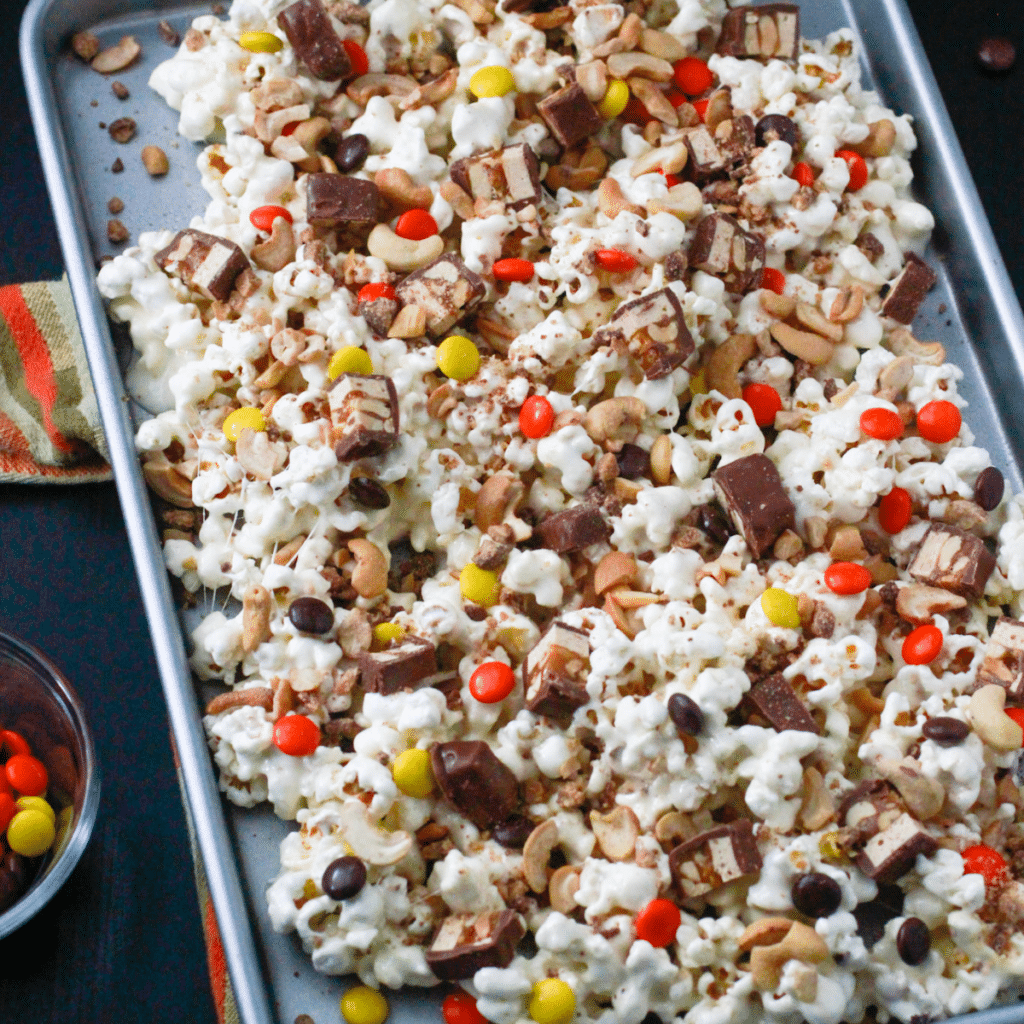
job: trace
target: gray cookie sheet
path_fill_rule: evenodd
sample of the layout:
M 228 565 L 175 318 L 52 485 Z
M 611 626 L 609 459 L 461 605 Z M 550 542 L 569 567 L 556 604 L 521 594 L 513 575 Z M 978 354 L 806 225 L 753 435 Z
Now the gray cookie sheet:
M 153 640 L 192 817 L 206 868 L 240 1015 L 244 1024 L 290 1024 L 303 1012 L 319 1024 L 340 1021 L 338 999 L 351 980 L 317 975 L 293 938 L 272 932 L 262 891 L 277 871 L 277 846 L 290 827 L 267 810 L 241 811 L 222 800 L 201 725 L 201 708 L 189 675 L 182 630 L 168 585 L 157 532 L 134 451 L 131 415 L 120 374 L 125 353 L 116 351 L 94 279 L 98 260 L 121 250 L 107 241 L 108 201 L 119 197 L 126 206 L 118 216 L 135 239 L 144 230 L 184 227 L 208 202 L 195 164 L 201 148 L 176 134 L 177 116 L 146 85 L 151 69 L 174 52 L 157 29 L 164 19 L 182 36 L 195 15 L 212 13 L 213 5 L 161 0 L 33 0 L 22 23 L 21 53 L 31 109 L 53 208 L 110 447 L 116 479 Z M 817 37 L 844 25 L 852 26 L 868 55 L 866 77 L 896 111 L 914 114 L 920 147 L 914 162 L 917 197 L 935 213 L 938 228 L 926 257 L 940 275 L 915 323 L 916 336 L 944 343 L 951 360 L 966 372 L 960 390 L 970 403 L 967 419 L 977 438 L 1018 491 L 1022 486 L 1024 432 L 1012 423 L 1024 385 L 1024 320 L 904 0 L 802 0 L 802 34 Z M 70 34 L 88 28 L 108 46 L 130 33 L 143 45 L 141 60 L 115 76 L 131 94 L 121 101 L 112 94 L 109 79 L 92 71 L 69 52 Z M 389 994 L 394 1024 L 440 1020 L 438 991 Z M 140 162 L 142 146 L 159 144 L 169 156 L 170 173 L 158 182 L 150 178 Z M 1005 1024 L 1024 1020 L 1024 1008 L 1014 1005 L 961 1018 L 976 1024 Z M 129 144 L 117 144 L 100 125 L 131 116 L 139 129 Z M 118 157 L 125 167 L 119 174 L 110 170 Z

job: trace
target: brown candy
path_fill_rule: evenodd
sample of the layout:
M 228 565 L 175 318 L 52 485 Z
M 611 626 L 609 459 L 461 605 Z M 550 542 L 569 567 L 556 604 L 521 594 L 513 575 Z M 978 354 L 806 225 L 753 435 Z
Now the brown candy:
M 754 685 L 747 695 L 748 702 L 779 732 L 790 730 L 820 734 L 820 729 L 808 710 L 796 694 L 791 685 L 780 673 L 775 673 Z
M 437 673 L 436 649 L 430 641 L 419 637 L 408 637 L 382 651 L 360 652 L 357 658 L 360 671 L 360 681 L 365 692 L 388 695 L 422 685 Z
M 335 454 L 339 461 L 349 461 L 384 454 L 397 444 L 399 431 L 399 411 L 397 394 L 393 381 L 387 376 L 343 373 L 329 386 L 328 395 L 335 438 Z
M 438 978 L 445 981 L 454 981 L 473 977 L 477 971 L 485 967 L 506 968 L 513 958 L 516 946 L 525 934 L 525 925 L 519 914 L 511 909 L 480 914 L 465 914 L 449 916 L 442 923 L 425 954 L 427 963 Z
M 902 813 L 893 821 L 870 838 L 857 856 L 856 865 L 866 875 L 876 881 L 893 882 L 915 866 L 917 855 L 931 856 L 938 848 L 938 844 L 924 829 L 922 825 L 908 813 Z
M 690 267 L 719 277 L 731 294 L 742 294 L 760 287 L 765 261 L 765 243 L 761 236 L 744 231 L 737 220 L 728 214 L 716 213 L 706 217 L 700 222 L 690 247 L 688 259 Z
M 937 281 L 936 275 L 926 263 L 913 253 L 907 253 L 904 268 L 897 277 L 889 285 L 881 311 L 884 315 L 892 318 L 903 324 L 908 325 L 912 322 L 928 292 Z
M 518 805 L 518 784 L 515 776 L 496 756 L 487 743 L 480 741 L 453 741 L 445 743 L 434 743 L 430 749 L 432 768 L 437 785 L 448 803 L 479 828 L 487 828 L 508 818 Z
M 297 0 L 278 15 L 278 23 L 288 39 L 296 55 L 316 78 L 325 81 L 333 81 L 348 77 L 352 72 L 351 62 L 342 42 L 320 0 Z
M 785 492 L 777 469 L 768 457 L 762 454 L 754 454 L 734 461 L 713 472 L 713 483 L 717 498 L 750 549 L 754 557 L 758 558 L 771 547 L 784 530 L 793 528 L 795 524 L 795 507 Z
M 459 256 L 454 253 L 444 253 L 433 262 L 406 277 L 396 288 L 397 297 L 403 305 L 416 305 L 425 312 L 427 333 L 435 337 L 446 332 L 474 309 L 485 293 L 486 287 L 481 277 L 467 268 Z
M 930 586 L 940 587 L 971 600 L 976 600 L 982 596 L 987 582 L 995 567 L 996 560 L 980 538 L 956 527 L 933 523 L 908 568 L 909 575 Z
M 595 331 L 594 340 L 597 345 L 618 345 L 624 347 L 640 366 L 648 379 L 657 379 L 665 376 L 681 364 L 694 350 L 694 342 L 685 322 L 684 311 L 674 291 L 670 288 L 664 288 L 620 305 L 608 325 Z
M 577 708 L 587 703 L 588 697 L 585 686 L 589 670 L 590 644 L 588 635 L 580 629 L 555 621 L 527 656 L 522 665 L 524 691 L 527 709 L 562 724 L 568 724 Z
M 1017 701 L 1024 700 L 1024 623 L 1003 615 L 997 621 L 984 651 L 984 658 L 977 674 L 977 687 L 995 683 L 1007 690 L 1007 696 Z
M 239 246 L 224 238 L 193 229 L 186 229 L 179 232 L 167 247 L 155 254 L 154 260 L 164 271 L 178 277 L 190 288 L 212 300 L 225 301 L 231 296 L 237 276 L 251 267 L 249 261 Z
M 605 121 L 578 84 L 572 82 L 538 102 L 537 110 L 548 126 L 552 134 L 563 147 L 570 148 L 595 134 L 603 128 Z
M 669 865 L 675 885 L 684 899 L 699 897 L 735 880 L 759 872 L 763 863 L 753 835 L 751 822 L 747 819 L 739 819 L 733 822 L 712 828 L 674 848 L 669 855 Z
M 377 220 L 379 205 L 379 193 L 376 185 L 371 181 L 329 173 L 313 173 L 306 176 L 307 200 L 307 218 L 312 225 L 323 227 L 332 227 L 349 222 L 372 222 Z
M 456 161 L 450 168 L 450 178 L 474 199 L 503 201 L 509 208 L 517 210 L 531 204 L 539 203 L 541 198 L 540 169 L 537 157 L 529 146 L 524 143 L 481 155 Z
M 569 553 L 606 540 L 611 536 L 611 528 L 596 505 L 580 505 L 569 509 L 549 514 L 536 527 L 535 532 L 544 547 L 559 554 Z
M 725 15 L 717 46 L 717 53 L 736 57 L 766 59 L 775 58 L 794 60 L 798 55 L 800 35 L 799 6 L 789 3 L 771 3 L 758 6 L 746 6 L 733 9 Z

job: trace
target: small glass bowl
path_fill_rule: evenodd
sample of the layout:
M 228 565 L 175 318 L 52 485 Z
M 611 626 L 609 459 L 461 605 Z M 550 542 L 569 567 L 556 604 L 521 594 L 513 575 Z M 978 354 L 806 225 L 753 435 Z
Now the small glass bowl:
M 81 702 L 67 680 L 52 663 L 35 648 L 0 631 L 0 728 L 17 731 L 29 742 L 33 754 L 46 765 L 50 781 L 47 797 L 58 811 L 58 821 L 67 820 L 67 828 L 59 828 L 54 848 L 32 867 L 34 875 L 27 890 L 0 915 L 0 938 L 7 936 L 33 917 L 57 892 L 70 875 L 87 844 L 95 822 L 99 802 L 100 782 L 93 744 Z

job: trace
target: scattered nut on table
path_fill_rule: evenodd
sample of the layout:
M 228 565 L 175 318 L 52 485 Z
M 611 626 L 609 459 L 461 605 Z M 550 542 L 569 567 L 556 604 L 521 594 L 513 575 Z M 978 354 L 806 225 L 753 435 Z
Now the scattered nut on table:
M 124 145 L 135 136 L 137 128 L 136 123 L 131 117 L 119 118 L 109 124 L 107 130 L 113 140 Z
M 94 70 L 105 74 L 122 70 L 134 62 L 141 53 L 141 47 L 133 36 L 125 36 L 115 45 L 99 52 L 91 61 L 91 65 Z
M 118 218 L 113 218 L 107 221 L 107 236 L 109 241 L 116 244 L 126 242 L 130 236 L 127 227 Z
M 146 145 L 141 152 L 141 160 L 147 172 L 154 177 L 162 176 L 168 172 L 169 166 L 167 155 L 160 147 L 153 145 Z

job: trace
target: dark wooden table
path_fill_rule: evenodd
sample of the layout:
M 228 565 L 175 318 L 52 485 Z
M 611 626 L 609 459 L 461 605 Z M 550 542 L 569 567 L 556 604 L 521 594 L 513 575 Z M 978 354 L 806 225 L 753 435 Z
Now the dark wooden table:
M 88 708 L 104 775 L 101 808 L 93 840 L 67 886 L 35 920 L 0 945 L 0 1006 L 5 1020 L 28 1022 L 167 1022 L 201 1024 L 214 1020 L 187 837 L 168 735 L 168 723 L 114 484 L 76 486 L 0 486 L 0 627 L 40 647 L 68 674 Z M 951 1 L 908 0 L 1018 293 L 1024 295 L 1024 242 L 1021 229 L 1024 176 L 1019 144 L 1024 108 L 1024 51 L 1017 68 L 1003 78 L 984 75 L 974 63 L 974 44 L 987 35 L 1005 35 L 1024 48 L 1024 5 L 1008 0 Z M 19 75 L 8 74 L 4 110 L 5 155 L 0 165 L 0 284 L 60 277 L 63 267 Z M 0 5 L 0 35 L 14 51 L 19 21 L 28 0 L 8 0 Z

